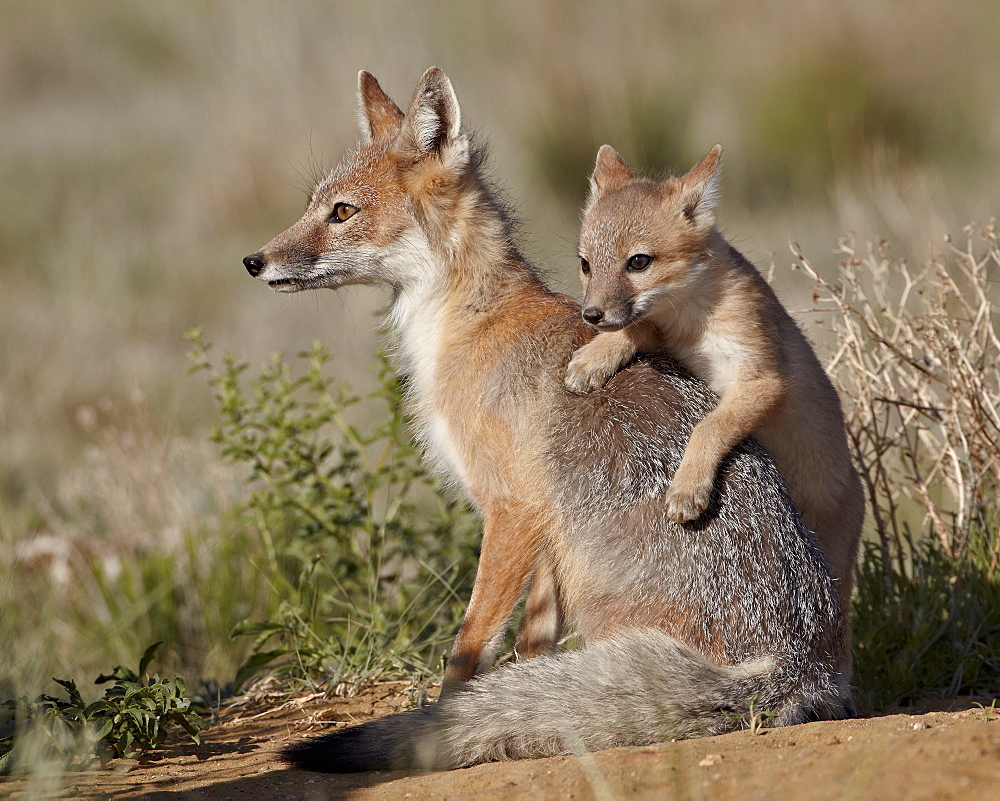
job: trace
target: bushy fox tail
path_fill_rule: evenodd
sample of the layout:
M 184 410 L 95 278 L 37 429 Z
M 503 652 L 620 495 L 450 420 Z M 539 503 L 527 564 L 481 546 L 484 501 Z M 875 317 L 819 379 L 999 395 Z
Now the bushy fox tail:
M 770 657 L 732 667 L 721 667 L 659 630 L 633 630 L 584 649 L 507 666 L 469 682 L 467 687 L 436 705 L 394 715 L 290 746 L 281 753 L 284 760 L 297 767 L 324 772 L 347 772 L 386 769 L 448 769 L 490 761 L 542 757 L 722 733 L 742 726 L 750 714 L 750 706 L 773 715 L 769 725 L 786 725 L 812 719 L 849 715 L 850 699 L 837 684 L 836 675 L 804 659 L 781 660 Z

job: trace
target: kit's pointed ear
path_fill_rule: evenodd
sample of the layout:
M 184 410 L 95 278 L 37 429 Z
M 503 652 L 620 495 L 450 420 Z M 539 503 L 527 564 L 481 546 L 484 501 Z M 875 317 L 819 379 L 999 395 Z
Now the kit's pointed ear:
M 619 189 L 635 180 L 634 175 L 626 162 L 619 152 L 609 145 L 605 144 L 601 146 L 598 152 L 594 169 L 590 177 L 590 192 L 588 197 L 587 208 L 591 207 L 602 195 Z
M 360 71 L 358 78 L 358 99 L 359 125 L 363 145 L 368 145 L 374 142 L 389 142 L 399 133 L 404 114 L 393 101 L 386 95 L 373 75 L 365 71 Z
M 469 161 L 469 139 L 461 130 L 461 113 L 457 98 L 450 81 L 442 70 L 433 66 L 425 72 L 419 83 L 413 100 L 402 122 L 401 130 L 393 149 L 400 155 L 410 157 L 415 162 L 434 155 L 449 166 L 459 166 Z
M 680 193 L 683 214 L 692 223 L 699 226 L 714 225 L 714 211 L 719 198 L 722 146 L 717 143 L 705 157 L 680 179 L 681 188 Z

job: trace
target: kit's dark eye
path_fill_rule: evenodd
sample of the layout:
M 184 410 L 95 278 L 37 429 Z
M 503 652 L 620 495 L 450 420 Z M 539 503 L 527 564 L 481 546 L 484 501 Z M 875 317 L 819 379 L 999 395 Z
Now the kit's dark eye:
M 590 271 L 590 264 L 586 258 L 581 257 L 580 262 L 580 266 L 581 272 L 585 275 L 589 275 Z
M 652 261 L 652 257 L 646 254 L 635 254 L 627 261 L 627 269 L 631 271 L 641 271 L 647 268 Z
M 354 215 L 359 210 L 348 203 L 340 202 L 334 205 L 333 210 L 328 218 L 328 222 L 335 223 L 340 223 L 344 222 Z

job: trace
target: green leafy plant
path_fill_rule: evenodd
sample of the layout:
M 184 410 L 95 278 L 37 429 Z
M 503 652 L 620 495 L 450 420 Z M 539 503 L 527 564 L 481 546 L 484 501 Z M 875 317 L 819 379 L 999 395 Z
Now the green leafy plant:
M 57 761 L 65 767 L 87 767 L 96 760 L 104 761 L 111 757 L 133 757 L 161 746 L 171 728 L 179 727 L 197 744 L 199 733 L 209 725 L 198 713 L 199 705 L 187 697 L 184 681 L 177 677 L 166 679 L 148 675 L 147 669 L 161 643 L 157 642 L 147 648 L 136 671 L 120 665 L 109 674 L 99 675 L 94 684 L 110 684 L 101 699 L 87 704 L 73 680 L 53 679 L 66 691 L 66 698 L 44 694 L 32 701 L 26 698 L 5 701 L 0 707 L 0 734 L 12 730 L 0 739 L 0 745 L 10 749 L 0 760 L 0 773 L 12 772 L 21 762 Z
M 194 370 L 208 372 L 221 419 L 211 436 L 221 447 L 224 458 L 247 467 L 250 493 L 242 510 L 242 524 L 258 533 L 263 545 L 263 563 L 254 566 L 266 572 L 281 602 L 278 611 L 265 620 L 247 620 L 236 626 L 232 635 L 254 637 L 252 651 L 237 673 L 237 685 L 264 671 L 281 678 L 289 686 L 355 686 L 387 675 L 430 676 L 436 669 L 461 617 L 476 558 L 473 543 L 480 523 L 465 504 L 445 495 L 408 438 L 402 407 L 402 386 L 381 355 L 378 386 L 363 403 L 329 376 L 330 352 L 318 341 L 293 364 L 277 356 L 253 379 L 245 381 L 246 365 L 230 354 L 216 367 L 200 334 L 192 332 Z M 358 415 L 379 415 L 375 422 L 358 421 Z

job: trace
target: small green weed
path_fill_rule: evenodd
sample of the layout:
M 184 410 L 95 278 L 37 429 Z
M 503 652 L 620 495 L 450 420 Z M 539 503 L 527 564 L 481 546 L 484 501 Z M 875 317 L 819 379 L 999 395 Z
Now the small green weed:
M 208 372 L 222 422 L 211 433 L 226 459 L 247 467 L 251 492 L 242 510 L 243 525 L 256 531 L 265 546 L 258 569 L 267 574 L 280 601 L 278 611 L 264 620 L 246 620 L 235 627 L 233 636 L 254 636 L 252 652 L 238 671 L 237 685 L 264 671 L 283 679 L 291 690 L 303 685 L 345 689 L 387 675 L 429 676 L 435 672 L 461 618 L 477 555 L 472 545 L 480 523 L 463 502 L 447 499 L 409 440 L 402 408 L 402 388 L 384 357 L 380 357 L 380 387 L 366 399 L 365 412 L 382 407 L 384 417 L 371 425 L 354 422 L 351 414 L 359 400 L 327 375 L 331 355 L 320 342 L 299 356 L 301 370 L 277 356 L 246 386 L 243 377 L 248 365 L 227 354 L 220 369 L 212 364 L 204 340 L 194 331 L 193 369 Z
M 767 721 L 777 716 L 777 712 L 760 708 L 759 704 L 760 696 L 755 694 L 749 701 L 745 712 L 725 712 L 726 717 L 735 724 L 746 727 L 755 736 L 760 734 L 767 726 Z
M 988 723 L 994 720 L 1000 719 L 1000 709 L 997 708 L 997 700 L 995 697 L 987 708 L 984 704 L 977 702 L 973 704 L 981 710 L 983 721 Z
M 755 697 L 750 700 L 747 718 L 748 727 L 752 735 L 759 735 L 766 726 L 769 719 L 776 717 L 778 713 L 774 711 L 765 710 L 758 707 L 759 698 Z
M 56 763 L 64 769 L 89 767 L 96 761 L 103 762 L 112 757 L 132 757 L 160 746 L 171 728 L 178 727 L 184 730 L 196 744 L 200 733 L 209 724 L 195 711 L 198 705 L 187 698 L 184 681 L 177 677 L 166 679 L 147 675 L 147 668 L 162 642 L 147 647 L 136 672 L 119 664 L 110 674 L 98 676 L 94 684 L 111 683 L 101 699 L 87 704 L 73 680 L 53 679 L 66 691 L 66 698 L 43 694 L 33 701 L 26 698 L 5 701 L 0 708 L 0 746 L 10 749 L 0 760 L 0 773 L 11 773 L 23 766 Z

